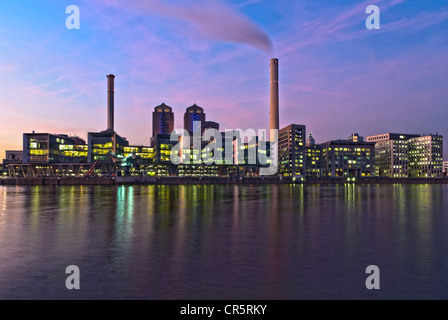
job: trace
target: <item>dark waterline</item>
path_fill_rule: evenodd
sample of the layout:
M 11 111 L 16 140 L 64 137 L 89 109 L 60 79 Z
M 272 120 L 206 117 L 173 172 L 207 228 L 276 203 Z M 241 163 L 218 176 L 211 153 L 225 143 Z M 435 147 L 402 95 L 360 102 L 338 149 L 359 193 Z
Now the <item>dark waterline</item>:
M 239 185 L 202 186 L 132 186 L 0 187 L 0 299 L 448 299 L 447 207 L 448 185 Z M 81 270 L 81 290 L 71 292 L 65 288 L 65 267 L 76 264 Z M 365 288 L 366 266 L 374 264 L 381 268 L 381 290 L 370 291 Z

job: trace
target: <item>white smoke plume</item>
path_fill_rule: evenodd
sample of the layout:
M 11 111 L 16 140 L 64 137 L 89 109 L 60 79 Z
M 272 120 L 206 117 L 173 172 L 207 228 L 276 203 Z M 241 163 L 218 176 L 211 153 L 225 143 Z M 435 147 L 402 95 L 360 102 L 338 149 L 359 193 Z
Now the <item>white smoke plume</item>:
M 160 14 L 168 17 L 177 18 L 190 23 L 195 29 L 198 34 L 212 39 L 245 44 L 250 45 L 271 54 L 272 52 L 272 43 L 268 35 L 263 31 L 261 27 L 247 17 L 236 8 L 225 2 L 216 0 L 199 0 L 191 1 L 183 0 L 174 1 L 148 0 L 127 0 L 129 1 L 111 0 L 101 1 L 97 0 L 99 4 L 112 6 L 119 9 L 130 10 L 140 14 Z

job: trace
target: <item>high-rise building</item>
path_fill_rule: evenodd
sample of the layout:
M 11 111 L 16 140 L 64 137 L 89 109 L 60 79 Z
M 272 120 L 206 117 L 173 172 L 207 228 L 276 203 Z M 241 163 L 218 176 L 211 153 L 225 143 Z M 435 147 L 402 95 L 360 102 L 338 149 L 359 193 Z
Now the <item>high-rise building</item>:
M 279 132 L 278 142 L 279 162 L 279 173 L 284 176 L 305 175 L 306 166 L 305 161 L 305 148 L 306 126 L 304 125 L 292 124 L 283 128 Z
M 174 113 L 172 112 L 172 108 L 168 106 L 164 103 L 163 103 L 155 108 L 153 114 L 153 128 L 152 137 L 154 137 L 158 134 L 171 134 L 174 130 Z
M 433 135 L 431 134 L 427 136 L 417 137 L 409 139 L 408 149 L 409 163 L 409 177 L 421 178 L 428 177 L 438 178 L 443 177 L 443 137 L 437 134 Z
M 184 115 L 184 129 L 190 133 L 191 134 L 197 132 L 201 133 L 201 129 L 203 125 L 206 120 L 206 114 L 204 113 L 204 109 L 195 104 L 186 109 L 186 111 Z
M 328 177 L 368 177 L 373 175 L 374 169 L 374 150 L 375 144 L 371 142 L 357 142 L 350 140 L 333 140 L 319 145 L 322 149 L 322 175 Z
M 448 161 L 444 161 L 443 164 L 443 176 L 447 176 L 448 174 Z
M 408 166 L 408 145 L 409 139 L 420 136 L 415 134 L 391 133 L 385 133 L 383 134 L 375 135 L 367 137 L 367 141 L 375 143 L 375 166 L 374 175 L 382 177 L 409 177 Z

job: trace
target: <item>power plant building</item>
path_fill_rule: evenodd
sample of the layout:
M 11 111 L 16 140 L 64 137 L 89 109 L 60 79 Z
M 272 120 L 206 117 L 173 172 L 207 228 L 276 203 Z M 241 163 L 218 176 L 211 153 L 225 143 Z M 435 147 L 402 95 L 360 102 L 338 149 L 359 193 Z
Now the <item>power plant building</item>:
M 253 137 L 248 139 L 237 134 L 230 138 L 221 132 L 221 145 L 212 145 L 218 140 L 201 141 L 199 149 L 195 148 L 191 136 L 186 147 L 181 148 L 178 155 L 173 154 L 172 148 L 181 141 L 171 141 L 171 134 L 174 130 L 174 114 L 172 108 L 164 103 L 154 108 L 152 115 L 152 137 L 147 145 L 131 145 L 127 139 L 117 134 L 114 127 L 114 75 L 107 74 L 107 126 L 105 131 L 87 133 L 87 143 L 81 138 L 64 134 L 38 133 L 23 133 L 23 151 L 9 152 L 3 166 L 9 168 L 9 173 L 14 176 L 58 175 L 113 174 L 120 174 L 163 176 L 175 175 L 184 176 L 258 176 L 260 168 L 268 165 L 260 163 L 260 158 L 271 158 L 270 144 L 266 144 L 267 137 Z M 442 177 L 446 169 L 443 162 L 443 137 L 437 134 L 425 136 L 406 134 L 389 133 L 367 137 L 367 142 L 357 133 L 352 134 L 347 140 L 333 140 L 317 145 L 311 132 L 307 138 L 305 125 L 291 124 L 278 131 L 278 174 L 285 177 L 294 177 L 298 175 L 313 177 L 369 177 L 373 176 L 386 177 Z M 207 129 L 221 130 L 219 123 L 206 120 L 204 109 L 195 104 L 186 109 L 184 116 L 184 129 L 192 136 L 196 133 L 202 136 Z M 270 59 L 270 102 L 269 129 L 279 130 L 279 59 Z M 214 164 L 205 163 L 205 158 L 213 158 Z M 229 159 L 225 158 L 227 150 L 233 156 Z M 216 152 L 222 153 L 222 158 L 216 156 Z M 174 165 L 172 159 L 182 164 Z
M 123 156 L 124 152 L 124 148 L 129 146 L 129 142 L 124 138 L 118 135 L 114 130 L 114 82 L 115 76 L 111 74 L 107 74 L 107 129 L 100 132 L 88 132 L 88 162 L 111 163 L 116 162 L 116 156 Z

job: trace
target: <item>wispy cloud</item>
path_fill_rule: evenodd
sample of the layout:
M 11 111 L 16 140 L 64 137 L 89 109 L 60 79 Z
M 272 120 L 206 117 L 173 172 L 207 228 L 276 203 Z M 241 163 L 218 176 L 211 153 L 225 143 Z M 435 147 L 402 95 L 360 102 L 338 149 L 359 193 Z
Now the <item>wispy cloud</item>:
M 285 38 L 287 39 L 277 46 L 280 48 L 279 55 L 283 55 L 313 46 L 322 46 L 331 43 L 343 42 L 353 40 L 362 37 L 367 37 L 375 34 L 401 30 L 405 29 L 420 30 L 442 22 L 448 19 L 448 10 L 422 12 L 413 17 L 403 18 L 397 21 L 381 25 L 381 29 L 374 33 L 364 27 L 365 12 L 366 6 L 374 4 L 379 5 L 383 13 L 392 8 L 406 2 L 406 0 L 397 0 L 393 1 L 379 0 L 368 0 L 360 3 L 353 7 L 340 10 L 340 13 L 335 14 L 335 10 L 327 11 L 323 10 L 318 16 L 304 22 L 297 24 L 293 27 L 294 31 L 288 30 L 288 34 L 293 34 L 294 36 Z
M 241 13 L 236 6 L 232 6 L 223 1 L 213 0 L 183 1 L 177 2 L 175 5 L 157 0 L 132 0 L 125 3 L 117 0 L 108 0 L 106 1 L 101 1 L 100 5 L 106 4 L 120 10 L 131 11 L 140 15 L 144 14 L 148 15 L 161 14 L 169 18 L 180 19 L 189 23 L 194 27 L 195 36 L 200 35 L 213 39 L 224 41 L 247 44 L 270 53 L 272 52 L 272 43 L 269 37 L 262 29 L 262 28 Z

